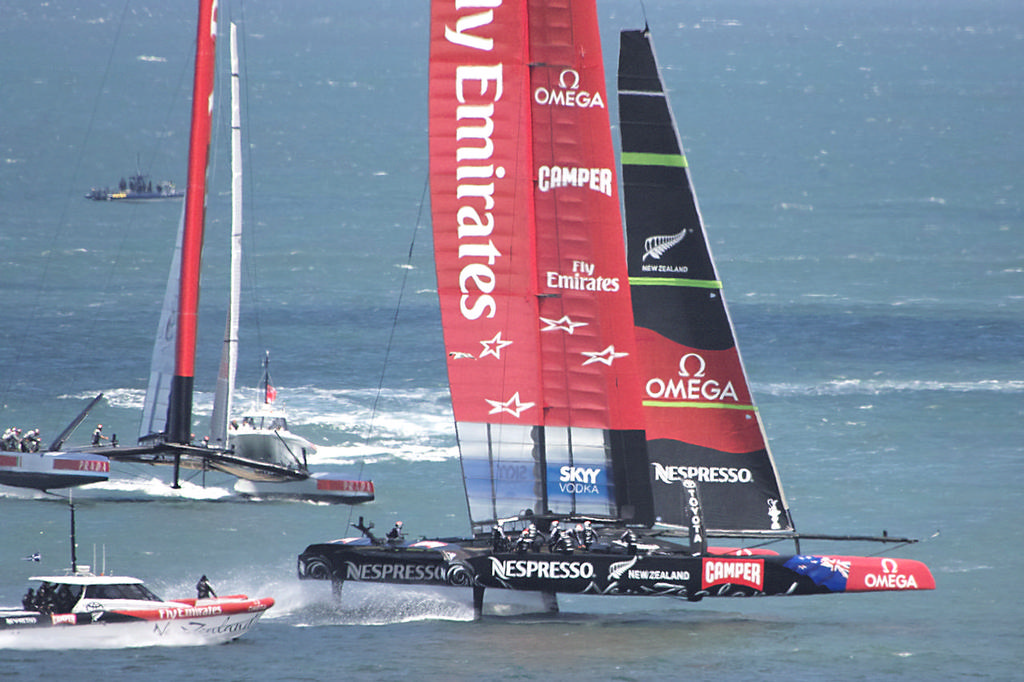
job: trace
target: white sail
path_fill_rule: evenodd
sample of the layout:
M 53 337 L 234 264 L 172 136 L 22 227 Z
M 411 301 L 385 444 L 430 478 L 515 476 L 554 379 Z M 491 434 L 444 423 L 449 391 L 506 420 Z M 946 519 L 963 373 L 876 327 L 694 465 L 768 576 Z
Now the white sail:
M 179 292 L 180 266 L 185 217 L 185 209 L 183 204 L 162 310 L 154 344 L 151 362 L 150 374 L 139 433 L 139 441 L 150 440 L 166 433 L 170 388 L 175 371 L 175 350 L 176 346 Z
M 231 90 L 232 207 L 230 285 L 229 302 L 221 360 L 216 387 L 211 425 L 210 444 L 221 449 L 228 446 L 227 426 L 230 416 L 237 369 L 241 268 L 242 204 L 242 161 L 240 111 L 239 101 L 240 79 L 237 46 L 236 24 L 230 23 Z

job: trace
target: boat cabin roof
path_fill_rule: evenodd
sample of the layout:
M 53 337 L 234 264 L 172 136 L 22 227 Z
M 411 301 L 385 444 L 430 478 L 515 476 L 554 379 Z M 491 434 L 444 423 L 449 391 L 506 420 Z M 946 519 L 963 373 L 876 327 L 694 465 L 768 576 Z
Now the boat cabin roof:
M 53 584 L 63 584 L 79 586 L 92 585 L 139 585 L 144 584 L 142 580 L 133 577 L 121 576 L 101 576 L 78 574 L 73 575 L 55 576 L 34 576 L 29 579 L 33 581 L 41 581 Z
M 248 417 L 253 418 L 286 418 L 286 412 L 281 408 L 260 403 L 255 404 L 247 409 L 241 411 L 240 418 Z

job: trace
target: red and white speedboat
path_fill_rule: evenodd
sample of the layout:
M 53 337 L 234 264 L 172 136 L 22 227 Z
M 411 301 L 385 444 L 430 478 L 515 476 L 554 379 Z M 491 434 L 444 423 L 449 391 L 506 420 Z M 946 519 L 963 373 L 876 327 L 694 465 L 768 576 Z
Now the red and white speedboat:
M 40 581 L 39 586 L 25 595 L 22 608 L 0 608 L 0 648 L 115 648 L 159 645 L 174 646 L 224 643 L 244 635 L 274 603 L 273 598 L 250 598 L 244 594 L 200 599 L 186 598 L 167 601 L 157 596 L 137 578 L 121 576 L 97 576 L 84 569 L 64 576 L 36 576 L 29 580 Z

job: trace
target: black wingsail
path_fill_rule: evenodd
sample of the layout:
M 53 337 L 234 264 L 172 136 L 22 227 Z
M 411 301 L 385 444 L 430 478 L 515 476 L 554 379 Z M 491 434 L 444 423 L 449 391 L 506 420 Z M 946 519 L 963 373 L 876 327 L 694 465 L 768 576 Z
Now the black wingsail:
M 690 179 L 679 136 L 657 65 L 648 31 L 622 31 L 618 79 L 623 179 L 629 273 L 644 394 L 644 409 L 656 515 L 663 524 L 693 527 L 699 520 L 709 532 L 789 532 L 794 528 L 756 407 L 753 403 Z M 692 512 L 690 489 L 698 491 L 702 518 Z

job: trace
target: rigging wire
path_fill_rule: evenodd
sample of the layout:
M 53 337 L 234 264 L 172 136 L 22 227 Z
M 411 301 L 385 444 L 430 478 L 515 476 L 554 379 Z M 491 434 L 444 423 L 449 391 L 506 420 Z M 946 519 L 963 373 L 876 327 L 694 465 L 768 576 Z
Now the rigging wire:
M 371 407 L 370 415 L 364 437 L 364 444 L 368 443 L 373 431 L 373 425 L 381 398 L 390 356 L 393 347 L 403 301 L 406 292 L 408 279 L 410 271 L 414 269 L 412 262 L 418 233 L 423 220 L 429 189 L 429 175 L 425 178 L 405 264 L 400 288 L 385 349 L 384 358 L 377 387 Z M 360 459 L 357 478 L 362 480 L 366 457 Z M 355 507 L 350 505 L 347 524 L 350 524 Z

